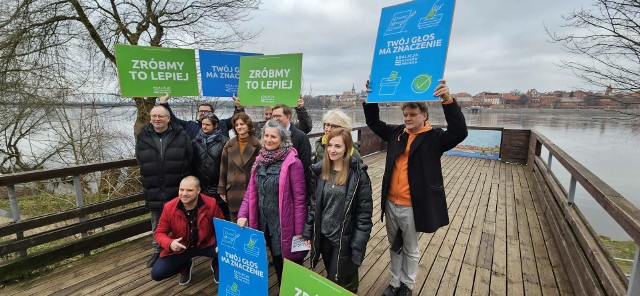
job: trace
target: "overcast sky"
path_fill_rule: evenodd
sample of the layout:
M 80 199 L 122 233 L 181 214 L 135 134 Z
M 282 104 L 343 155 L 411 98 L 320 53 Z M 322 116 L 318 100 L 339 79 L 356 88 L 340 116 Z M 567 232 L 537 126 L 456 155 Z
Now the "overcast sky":
M 581 7 L 590 8 L 593 0 L 528 0 L 518 1 L 496 0 L 475 1 L 471 0 L 457 0 L 456 5 L 445 73 L 452 92 L 467 92 L 473 95 L 482 91 L 507 92 L 516 89 L 524 92 L 532 88 L 542 92 L 555 90 L 590 89 L 571 73 L 556 66 L 560 61 L 574 58 L 562 50 L 560 45 L 548 42 L 545 25 L 553 31 L 562 32 L 563 16 Z M 247 25 L 254 30 L 262 29 L 260 36 L 239 50 L 268 54 L 303 53 L 303 67 L 304 93 L 308 94 L 310 84 L 314 95 L 339 93 L 350 89 L 355 82 L 357 92 L 364 88 L 364 82 L 370 73 L 381 8 L 402 3 L 407 1 L 335 0 L 264 0 L 261 9 Z

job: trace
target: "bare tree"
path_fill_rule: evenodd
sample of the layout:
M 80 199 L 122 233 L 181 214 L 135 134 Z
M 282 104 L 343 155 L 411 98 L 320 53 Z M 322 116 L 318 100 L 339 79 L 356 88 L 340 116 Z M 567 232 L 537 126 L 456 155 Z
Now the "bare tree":
M 166 46 L 194 46 L 221 49 L 233 49 L 255 37 L 255 33 L 241 29 L 241 24 L 249 19 L 250 13 L 258 8 L 260 0 L 227 0 L 205 1 L 147 0 L 143 1 L 105 0 L 80 1 L 75 0 L 7 0 L 0 4 L 0 51 L 2 51 L 2 60 L 28 58 L 45 53 L 53 54 L 56 58 L 44 62 L 60 63 L 59 57 L 64 57 L 74 62 L 75 54 L 88 51 L 96 57 L 96 67 L 101 67 L 107 77 L 115 77 L 115 64 L 114 45 L 119 43 L 135 45 Z M 156 98 L 134 98 L 137 109 L 137 117 L 134 129 L 136 132 L 149 121 L 148 113 L 154 104 Z M 44 67 L 50 66 L 50 63 L 42 63 Z M 15 71 L 24 70 L 20 66 Z
M 560 43 L 567 52 L 576 54 L 587 59 L 563 61 L 562 66 L 573 71 L 578 76 L 588 83 L 605 88 L 610 84 L 614 90 L 630 93 L 640 93 L 640 2 L 636 0 L 597 0 L 589 9 L 582 8 L 562 17 L 566 22 L 563 26 L 565 33 L 553 33 L 547 28 L 547 32 L 553 42 Z

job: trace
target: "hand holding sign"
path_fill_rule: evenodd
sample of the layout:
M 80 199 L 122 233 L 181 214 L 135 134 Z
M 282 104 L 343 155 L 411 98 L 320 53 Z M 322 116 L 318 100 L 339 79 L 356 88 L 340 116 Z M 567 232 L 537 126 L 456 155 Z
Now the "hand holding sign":
M 301 237 L 303 236 L 297 235 L 299 236 L 294 236 L 292 239 L 292 247 L 291 252 L 295 252 L 304 251 L 310 250 L 310 244 L 308 245 L 306 244 L 306 240 Z
M 437 81 L 441 83 L 435 88 L 434 95 L 436 97 L 440 97 L 442 103 L 446 104 L 450 103 L 452 99 L 450 95 L 448 86 L 446 84 L 446 80 L 442 79 Z
M 247 226 L 248 222 L 248 219 L 246 218 L 238 218 L 237 222 L 237 226 L 238 225 L 243 228 Z
M 166 104 L 169 98 L 169 94 L 168 93 L 164 93 L 164 95 L 160 97 L 159 98 L 159 103 L 162 104 Z

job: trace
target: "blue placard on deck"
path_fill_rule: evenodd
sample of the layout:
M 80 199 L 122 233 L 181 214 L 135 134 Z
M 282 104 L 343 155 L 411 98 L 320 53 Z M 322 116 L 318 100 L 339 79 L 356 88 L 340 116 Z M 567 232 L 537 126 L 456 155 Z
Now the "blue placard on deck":
M 240 296 L 249 295 L 268 295 L 268 270 L 265 240 L 262 232 L 247 227 L 241 228 L 236 224 L 231 222 L 214 218 L 214 225 L 216 233 L 216 240 L 218 248 L 219 280 L 218 295 Z
M 443 77 L 454 9 L 455 0 L 420 0 L 383 8 L 382 10 L 370 78 L 370 91 L 367 102 L 397 102 L 438 100 L 433 94 L 435 88 Z
M 261 55 L 256 53 L 228 52 L 203 50 L 199 50 L 200 76 L 201 76 L 203 96 L 226 97 L 231 97 L 235 94 L 237 94 L 238 88 L 240 60 L 240 56 Z
M 460 156 L 496 160 L 500 159 L 500 151 L 502 136 L 502 132 L 495 130 L 469 130 L 467 138 L 461 143 L 454 148 L 444 153 L 444 155 Z

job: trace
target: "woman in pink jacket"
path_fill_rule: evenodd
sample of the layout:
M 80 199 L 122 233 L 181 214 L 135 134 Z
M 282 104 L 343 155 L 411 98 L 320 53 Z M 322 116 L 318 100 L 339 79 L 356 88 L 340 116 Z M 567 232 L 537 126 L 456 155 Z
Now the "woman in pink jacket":
M 301 236 L 307 215 L 307 207 L 305 177 L 302 162 L 298 159 L 296 150 L 292 146 L 290 133 L 275 120 L 268 120 L 265 125 L 262 132 L 262 147 L 251 170 L 251 176 L 247 190 L 238 213 L 237 224 L 243 227 L 247 226 L 264 232 L 266 241 L 273 259 L 273 264 L 280 283 L 281 280 L 284 257 L 301 265 L 307 251 L 291 252 L 293 236 Z

